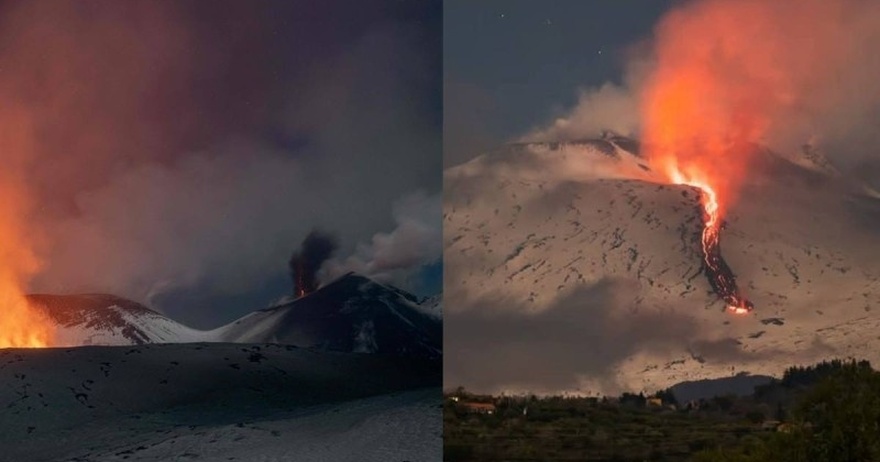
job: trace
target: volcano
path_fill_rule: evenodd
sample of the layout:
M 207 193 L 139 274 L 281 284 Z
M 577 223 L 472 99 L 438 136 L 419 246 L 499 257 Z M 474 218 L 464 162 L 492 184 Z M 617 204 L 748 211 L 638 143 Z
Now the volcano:
M 442 354 L 442 333 L 440 317 L 430 303 L 423 307 L 417 297 L 399 289 L 377 283 L 365 277 L 350 273 L 291 303 L 255 312 L 217 330 L 217 335 L 222 341 L 254 343 L 279 343 L 326 350 L 436 358 Z
M 876 231 L 880 218 L 880 202 L 857 183 L 846 178 L 815 148 L 783 154 L 758 146 L 745 184 L 719 224 L 721 245 L 717 253 L 705 254 L 702 245 L 704 218 L 701 189 L 669 182 L 642 157 L 639 142 L 615 134 L 600 138 L 561 142 L 519 143 L 489 152 L 445 172 L 445 297 L 448 309 L 503 310 L 509 305 L 525 314 L 545 313 L 576 290 L 606 281 L 623 281 L 628 289 L 611 308 L 584 304 L 582 309 L 599 313 L 612 308 L 608 320 L 625 331 L 650 332 L 654 341 L 664 334 L 639 323 L 646 319 L 668 319 L 673 326 L 687 326 L 689 334 L 672 333 L 660 342 L 633 346 L 598 369 L 610 376 L 584 378 L 583 387 L 602 387 L 612 381 L 622 389 L 651 391 L 683 381 L 716 378 L 744 372 L 771 375 L 791 365 L 836 356 L 852 356 L 877 361 L 880 341 L 874 332 L 880 325 L 880 317 L 873 311 L 880 299 L 880 238 Z M 755 309 L 737 317 L 719 313 L 744 292 L 749 298 L 742 305 Z M 452 374 L 447 383 L 491 382 Z M 720 276 L 707 274 L 707 258 L 720 270 Z M 504 300 L 506 306 L 489 306 L 492 300 Z M 595 345 L 602 351 L 615 349 L 615 345 Z M 447 340 L 447 347 L 455 348 L 455 338 Z
M 157 343 L 219 342 L 226 343 L 275 343 L 319 350 L 433 358 L 442 355 L 442 332 L 438 298 L 423 300 L 395 287 L 381 284 L 354 273 L 349 273 L 296 300 L 266 309 L 256 311 L 226 325 L 210 331 L 192 329 L 136 302 L 108 294 L 55 295 L 35 294 L 27 296 L 31 305 L 44 311 L 57 325 L 57 346 L 110 345 L 135 345 Z

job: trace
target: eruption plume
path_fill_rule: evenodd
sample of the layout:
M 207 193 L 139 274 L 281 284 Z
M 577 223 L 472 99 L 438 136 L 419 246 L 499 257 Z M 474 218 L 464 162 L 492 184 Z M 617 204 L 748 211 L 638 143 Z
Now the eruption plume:
M 314 229 L 304 238 L 299 251 L 293 253 L 289 263 L 294 287 L 294 297 L 302 297 L 318 289 L 317 272 L 325 261 L 331 258 L 338 246 L 338 241 L 335 236 Z
M 39 261 L 34 251 L 34 237 L 25 218 L 30 209 L 29 193 L 23 172 L 25 157 L 30 149 L 30 131 L 27 117 L 13 105 L 9 105 L 0 114 L 0 146 L 3 146 L 4 168 L 0 170 L 0 263 L 0 339 L 0 348 L 15 347 L 46 347 L 53 343 L 54 325 L 43 312 L 30 306 L 24 294 L 25 286 L 29 279 L 39 268 Z
M 753 306 L 738 290 L 733 275 L 720 254 L 720 235 L 722 219 L 748 174 L 750 157 L 755 153 L 754 144 L 765 136 L 779 114 L 799 99 L 796 89 L 803 89 L 807 84 L 798 73 L 807 69 L 804 54 L 792 49 L 791 45 L 802 46 L 791 38 L 801 38 L 812 44 L 809 33 L 813 25 L 821 28 L 821 15 L 795 15 L 792 20 L 784 15 L 785 10 L 797 9 L 776 2 L 709 0 L 689 4 L 668 14 L 657 27 L 655 48 L 656 66 L 647 78 L 642 95 L 643 140 L 652 163 L 673 183 L 695 186 L 701 190 L 704 213 L 704 228 L 701 239 L 706 273 L 714 290 L 735 313 L 747 313 Z M 815 1 L 806 1 L 813 8 L 828 9 Z
M 735 313 L 747 313 L 753 306 L 736 287 L 735 278 L 720 254 L 721 223 L 749 175 L 750 163 L 758 144 L 771 144 L 784 151 L 819 133 L 829 139 L 846 139 L 846 135 L 866 130 L 865 122 L 880 100 L 880 91 L 875 77 L 880 65 L 875 51 L 880 42 L 880 3 L 861 0 L 774 2 L 759 0 L 707 0 L 687 2 L 665 15 L 655 29 L 652 64 L 638 84 L 641 134 L 645 152 L 654 167 L 672 183 L 690 185 L 701 189 L 705 221 L 702 236 L 704 267 L 714 290 Z

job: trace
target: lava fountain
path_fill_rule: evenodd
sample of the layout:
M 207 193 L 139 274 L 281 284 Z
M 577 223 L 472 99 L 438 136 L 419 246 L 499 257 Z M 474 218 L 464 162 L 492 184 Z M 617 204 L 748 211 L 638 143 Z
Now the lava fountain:
M 11 190 L 11 183 L 0 184 L 0 250 L 0 299 L 0 348 L 21 347 L 47 347 L 53 344 L 55 325 L 43 311 L 30 305 L 26 298 L 24 290 L 24 278 L 38 268 L 38 261 L 17 231 L 21 230 L 19 216 L 10 212 L 19 208 L 10 201 L 15 197 L 15 192 Z
M 10 103 L 0 109 L 0 154 L 3 158 L 3 166 L 0 170 L 0 348 L 21 347 L 45 347 L 53 345 L 56 325 L 42 309 L 30 305 L 25 295 L 25 290 L 30 279 L 41 267 L 35 249 L 39 234 L 28 220 L 33 201 L 25 175 L 28 155 L 34 151 L 34 143 L 32 119 L 26 116 L 26 111 Z
M 0 304 L 3 308 L 3 313 L 0 317 L 0 348 L 38 348 L 51 346 L 54 333 L 53 325 L 46 315 L 30 306 L 22 292 L 14 288 L 0 289 Z

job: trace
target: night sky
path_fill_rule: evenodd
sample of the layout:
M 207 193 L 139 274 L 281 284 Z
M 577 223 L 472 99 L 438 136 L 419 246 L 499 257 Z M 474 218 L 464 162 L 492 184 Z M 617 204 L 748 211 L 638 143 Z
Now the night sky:
M 444 165 L 452 166 L 473 157 L 483 150 L 518 136 L 564 112 L 575 103 L 578 89 L 597 86 L 608 81 L 619 82 L 628 49 L 636 42 L 649 38 L 654 24 L 664 11 L 677 2 L 670 0 L 644 1 L 640 0 L 596 1 L 561 0 L 550 2 L 537 2 L 529 0 L 446 0 L 444 4 Z
M 27 187 L 31 245 L 43 263 L 29 279 L 29 291 L 48 293 L 108 292 L 134 299 L 196 328 L 215 327 L 291 293 L 287 261 L 313 227 L 336 234 L 341 244 L 329 278 L 350 268 L 428 296 L 440 291 L 441 90 L 442 12 L 440 1 L 219 1 L 206 2 L 8 1 L 0 3 L 0 94 L 7 102 L 2 122 L 14 121 L 24 127 L 19 175 Z M 434 239 L 434 247 L 405 248 Z

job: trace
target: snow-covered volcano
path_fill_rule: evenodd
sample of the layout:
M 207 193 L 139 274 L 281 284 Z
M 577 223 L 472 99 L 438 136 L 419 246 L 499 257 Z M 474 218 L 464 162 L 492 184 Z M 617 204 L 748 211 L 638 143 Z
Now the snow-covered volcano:
M 201 341 L 208 341 L 215 338 L 215 333 L 198 331 L 187 327 L 134 301 L 108 294 L 89 294 L 67 295 L 33 294 L 26 296 L 32 306 L 42 309 L 57 325 L 55 345 L 61 346 L 112 345 L 128 345 L 152 343 L 167 343 Z
M 747 316 L 729 316 L 703 274 L 700 240 L 702 225 L 698 189 L 665 183 L 653 174 L 634 141 L 613 135 L 601 139 L 564 143 L 526 143 L 506 147 L 445 171 L 445 287 L 447 335 L 446 385 L 478 385 L 485 388 L 541 390 L 540 373 L 523 365 L 503 373 L 479 365 L 500 361 L 499 356 L 529 356 L 537 369 L 551 363 L 544 375 L 571 369 L 548 387 L 576 389 L 655 389 L 686 380 L 720 377 L 745 372 L 776 375 L 788 365 L 831 356 L 857 356 L 880 362 L 880 316 L 874 311 L 880 304 L 880 202 L 846 179 L 812 148 L 783 156 L 764 149 L 755 157 L 748 180 L 728 213 L 721 236 L 722 253 L 756 310 Z M 480 343 L 476 331 L 481 329 L 487 341 Z M 542 361 L 541 352 L 552 352 Z
M 192 329 L 138 303 L 115 296 L 103 294 L 61 295 L 28 295 L 31 305 L 43 309 L 58 325 L 56 345 L 61 346 L 102 345 L 126 345 L 158 343 L 217 342 L 248 343 L 275 343 L 334 351 L 370 353 L 405 356 L 440 357 L 442 350 L 442 332 L 438 299 L 421 300 L 402 290 L 377 283 L 365 277 L 350 273 L 306 296 L 272 308 L 256 311 L 229 324 L 210 331 Z

